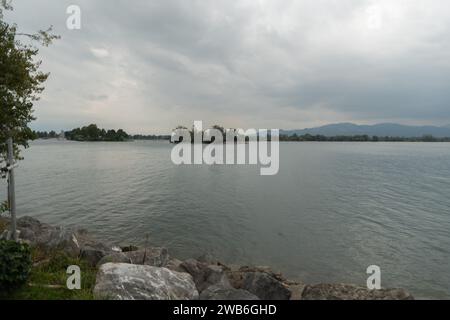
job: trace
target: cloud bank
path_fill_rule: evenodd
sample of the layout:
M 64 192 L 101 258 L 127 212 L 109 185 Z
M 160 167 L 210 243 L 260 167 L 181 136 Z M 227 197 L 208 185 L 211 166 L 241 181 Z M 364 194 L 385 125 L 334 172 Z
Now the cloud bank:
M 13 2 L 14 12 L 6 14 L 6 20 L 17 22 L 21 31 L 34 31 L 52 24 L 56 33 L 63 37 L 52 46 L 41 49 L 42 68 L 52 73 L 45 92 L 35 108 L 38 119 L 33 126 L 39 129 L 65 129 L 94 122 L 104 127 L 121 127 L 133 133 L 166 133 L 179 124 L 191 125 L 194 120 L 202 120 L 209 124 L 219 123 L 228 127 L 287 128 L 309 127 L 332 122 L 351 121 L 359 123 L 394 122 L 417 124 L 450 124 L 450 5 L 449 1 L 393 0 L 372 0 L 249 1 L 188 1 L 184 0 L 148 1 L 28 0 Z M 82 15 L 82 30 L 67 30 L 66 25 L 66 8 L 72 4 L 80 5 Z

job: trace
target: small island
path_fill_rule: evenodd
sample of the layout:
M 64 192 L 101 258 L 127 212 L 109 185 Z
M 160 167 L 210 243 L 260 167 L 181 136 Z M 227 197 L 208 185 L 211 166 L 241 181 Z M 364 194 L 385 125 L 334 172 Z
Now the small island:
M 130 140 L 130 137 L 124 130 L 120 129 L 116 130 L 112 129 L 107 130 L 98 128 L 97 124 L 89 124 L 91 125 L 80 127 L 82 128 L 76 128 L 70 131 L 65 132 L 65 138 L 69 140 L 80 141 L 126 141 Z

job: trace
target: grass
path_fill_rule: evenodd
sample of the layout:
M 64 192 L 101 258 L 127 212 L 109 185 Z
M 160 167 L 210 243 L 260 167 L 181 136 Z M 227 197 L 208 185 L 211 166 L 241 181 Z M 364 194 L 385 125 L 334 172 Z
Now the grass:
M 25 300 L 92 300 L 97 269 L 89 266 L 86 262 L 77 258 L 72 258 L 68 256 L 63 252 L 58 251 L 46 252 L 38 248 L 32 248 L 32 255 L 33 265 L 27 283 L 12 291 L 6 292 L 0 292 L 0 299 Z M 76 265 L 80 267 L 81 273 L 81 290 L 69 290 L 66 285 L 66 281 L 70 275 L 66 273 L 67 267 L 71 265 Z

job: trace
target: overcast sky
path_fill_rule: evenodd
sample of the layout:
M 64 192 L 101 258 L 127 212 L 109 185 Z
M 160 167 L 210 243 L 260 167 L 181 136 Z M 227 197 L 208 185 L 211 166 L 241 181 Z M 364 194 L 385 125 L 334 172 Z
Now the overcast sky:
M 92 123 L 108 128 L 123 128 L 131 133 L 166 133 L 179 124 L 191 126 L 194 120 L 202 120 L 209 125 L 219 123 L 227 127 L 254 128 L 302 128 L 337 122 L 374 123 L 387 121 L 409 124 L 450 124 L 450 0 L 295 0 L 202 1 L 177 0 L 82 0 L 14 0 L 14 12 L 6 13 L 6 20 L 17 22 L 21 31 L 28 32 L 43 29 L 52 24 L 56 33 L 63 37 L 53 45 L 41 50 L 42 70 L 52 72 L 41 100 L 35 105 L 37 119 L 33 128 L 61 130 Z M 81 30 L 67 30 L 66 25 L 66 9 L 71 3 L 81 7 Z

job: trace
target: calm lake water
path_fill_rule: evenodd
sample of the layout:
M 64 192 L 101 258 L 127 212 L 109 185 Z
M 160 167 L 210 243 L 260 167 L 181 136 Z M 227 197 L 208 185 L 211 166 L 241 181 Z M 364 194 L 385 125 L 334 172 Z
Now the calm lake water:
M 277 176 L 260 176 L 257 166 L 174 166 L 170 159 L 171 145 L 166 142 L 86 143 L 50 141 L 33 141 L 17 171 L 17 199 L 19 216 L 30 215 L 49 223 L 84 227 L 105 239 L 121 244 L 143 244 L 148 234 L 150 244 L 167 246 L 173 256 L 180 258 L 194 257 L 208 251 L 226 263 L 269 265 L 290 277 L 310 283 L 325 282 L 347 282 L 365 285 L 367 266 L 374 264 L 381 267 L 383 287 L 405 287 L 419 298 L 450 298 L 450 143 L 280 143 L 280 170 Z

